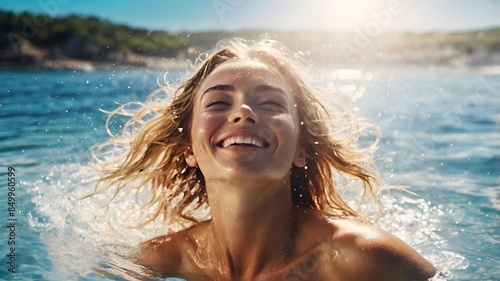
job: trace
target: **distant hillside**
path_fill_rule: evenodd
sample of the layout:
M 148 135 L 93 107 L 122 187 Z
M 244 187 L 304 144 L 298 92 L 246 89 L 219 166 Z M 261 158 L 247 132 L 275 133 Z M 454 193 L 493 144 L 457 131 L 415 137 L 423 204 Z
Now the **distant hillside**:
M 412 33 L 368 34 L 360 29 L 344 34 L 321 32 L 279 32 L 259 30 L 232 32 L 174 33 L 133 28 L 123 25 L 118 25 L 93 17 L 83 17 L 75 15 L 59 18 L 50 18 L 46 16 L 27 13 L 15 14 L 10 12 L 0 11 L 0 66 L 8 66 L 77 67 L 81 65 L 115 65 L 165 67 L 185 62 L 188 58 L 193 59 L 201 53 L 210 49 L 221 39 L 238 36 L 249 39 L 260 38 L 264 33 L 267 38 L 279 40 L 295 51 L 308 52 L 313 60 L 322 63 L 342 65 L 399 64 L 439 64 L 453 66 L 470 66 L 490 64 L 500 64 L 500 28 L 462 33 L 438 33 L 416 34 Z

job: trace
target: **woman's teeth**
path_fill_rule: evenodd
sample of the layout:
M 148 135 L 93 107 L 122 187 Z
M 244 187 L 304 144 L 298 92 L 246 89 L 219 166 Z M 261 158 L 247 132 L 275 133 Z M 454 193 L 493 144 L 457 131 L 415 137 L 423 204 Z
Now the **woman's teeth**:
M 231 137 L 223 141 L 222 145 L 223 149 L 231 145 L 252 145 L 261 148 L 265 147 L 262 141 L 255 137 L 250 137 L 234 136 L 236 137 Z

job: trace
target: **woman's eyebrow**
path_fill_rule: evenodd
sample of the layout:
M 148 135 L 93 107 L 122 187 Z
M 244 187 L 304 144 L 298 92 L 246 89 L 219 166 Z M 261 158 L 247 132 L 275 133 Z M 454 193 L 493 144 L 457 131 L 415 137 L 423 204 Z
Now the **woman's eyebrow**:
M 208 88 L 202 93 L 202 96 L 206 93 L 210 91 L 235 91 L 235 88 L 233 86 L 225 84 L 217 84 L 219 85 L 215 85 Z
M 254 92 L 261 92 L 272 91 L 276 91 L 281 93 L 285 95 L 286 95 L 285 91 L 279 87 L 265 84 L 263 84 L 254 88 Z
M 279 87 L 266 84 L 262 84 L 255 87 L 253 91 L 257 93 L 260 92 L 275 91 L 280 93 L 284 95 L 286 95 L 285 91 Z M 210 91 L 222 91 L 233 92 L 237 90 L 231 85 L 225 84 L 218 84 L 208 88 L 202 93 L 201 98 L 206 93 Z

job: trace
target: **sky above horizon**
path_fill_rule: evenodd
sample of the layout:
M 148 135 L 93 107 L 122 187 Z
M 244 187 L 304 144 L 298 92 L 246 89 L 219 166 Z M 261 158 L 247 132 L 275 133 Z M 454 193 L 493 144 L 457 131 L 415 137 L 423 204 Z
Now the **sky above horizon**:
M 285 30 L 351 31 L 362 30 L 377 32 L 404 31 L 421 32 L 441 31 L 454 32 L 500 27 L 500 1 L 490 0 L 343 0 L 173 0 L 166 1 L 154 0 L 137 1 L 127 0 L 109 0 L 105 1 L 93 0 L 82 1 L 72 0 L 1 0 L 0 9 L 18 13 L 24 11 L 44 14 L 56 17 L 61 17 L 71 14 L 78 14 L 84 16 L 94 16 L 119 24 L 124 24 L 132 27 L 176 32 L 181 31 L 193 32 L 202 31 L 228 31 L 250 29 Z

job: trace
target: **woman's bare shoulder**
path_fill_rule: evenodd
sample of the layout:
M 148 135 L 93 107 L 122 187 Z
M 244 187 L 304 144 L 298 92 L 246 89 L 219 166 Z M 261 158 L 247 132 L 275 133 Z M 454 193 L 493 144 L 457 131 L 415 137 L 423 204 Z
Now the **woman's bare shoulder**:
M 360 281 L 361 280 L 426 280 L 435 275 L 436 269 L 414 249 L 400 239 L 386 231 L 379 228 L 373 225 L 354 220 L 342 219 L 328 219 L 328 223 L 332 226 L 335 231 L 333 232 L 329 243 L 333 251 L 337 251 L 335 261 L 341 268 L 346 268 L 346 274 L 356 274 Z M 354 280 L 358 278 L 351 278 L 348 280 Z
M 197 227 L 193 227 L 178 232 L 157 237 L 141 243 L 135 250 L 133 254 L 138 264 L 143 266 L 157 274 L 161 275 L 170 276 L 173 274 L 185 271 L 189 271 L 190 266 L 189 259 L 185 254 L 193 245 L 193 233 L 197 231 Z
M 176 233 L 174 234 L 164 235 L 152 239 L 142 243 L 136 248 L 133 254 L 134 257 L 139 264 L 156 273 L 163 275 L 180 267 L 182 262 L 182 255 L 180 242 L 182 241 L 181 234 Z

